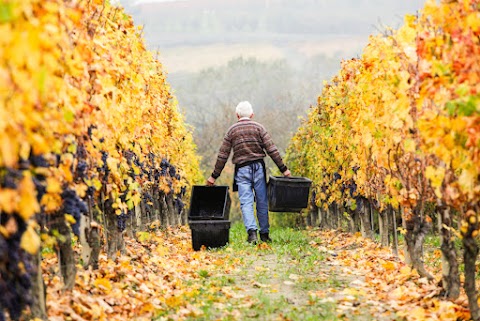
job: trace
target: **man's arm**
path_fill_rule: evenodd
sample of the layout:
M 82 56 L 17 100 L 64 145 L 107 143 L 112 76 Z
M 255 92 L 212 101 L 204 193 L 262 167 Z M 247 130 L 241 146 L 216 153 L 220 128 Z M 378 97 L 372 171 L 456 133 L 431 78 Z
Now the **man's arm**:
M 214 185 L 215 181 L 220 175 L 223 170 L 228 159 L 232 148 L 231 141 L 227 133 L 224 138 L 218 154 L 216 162 L 214 168 L 214 170 L 211 175 L 208 179 L 207 181 L 207 185 Z
M 287 167 L 284 163 L 278 149 L 271 138 L 271 137 L 267 131 L 263 128 L 261 135 L 261 136 L 264 146 L 263 146 L 268 155 L 272 158 L 276 165 L 284 176 L 291 176 L 291 174 Z

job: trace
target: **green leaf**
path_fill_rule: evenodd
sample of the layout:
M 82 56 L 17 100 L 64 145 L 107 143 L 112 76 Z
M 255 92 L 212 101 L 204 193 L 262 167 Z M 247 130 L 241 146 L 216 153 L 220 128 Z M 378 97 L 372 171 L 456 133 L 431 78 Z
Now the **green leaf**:
M 450 101 L 448 102 L 447 102 L 445 106 L 446 106 L 449 116 L 454 116 L 456 111 L 456 103 L 454 101 Z
M 350 208 L 352 211 L 356 210 L 357 206 L 357 204 L 355 200 L 354 200 L 351 205 Z
M 127 200 L 126 203 L 128 207 L 129 210 L 132 210 L 134 208 L 134 204 L 132 200 L 130 199 L 131 200 Z
M 454 135 L 454 140 L 456 144 L 457 145 L 462 146 L 464 149 L 466 146 L 466 144 L 468 140 L 468 136 L 464 133 L 462 133 L 456 132 Z
M 1 2 L 0 3 L 0 23 L 7 23 L 13 20 L 13 3 L 3 1 Z
M 65 110 L 64 115 L 64 119 L 68 122 L 73 122 L 73 121 L 75 117 L 74 113 L 70 110 Z
M 70 144 L 67 149 L 68 153 L 75 154 L 77 150 L 77 145 L 75 144 Z
M 458 114 L 464 116 L 471 116 L 475 111 L 476 113 L 476 105 L 470 99 L 466 102 L 462 102 L 458 104 Z
M 460 116 L 466 116 L 468 117 L 474 114 L 479 112 L 478 107 L 480 104 L 480 96 L 469 96 L 467 100 L 465 97 L 460 100 L 452 101 L 447 102 L 445 106 L 446 106 L 449 116 L 454 116 L 457 114 Z
M 463 85 L 459 85 L 459 86 L 455 91 L 456 94 L 461 97 L 467 96 L 467 95 L 469 92 L 469 86 L 462 84 Z
M 437 61 L 438 62 L 434 62 L 432 66 L 432 70 L 434 74 L 440 76 L 444 76 L 450 74 L 450 70 L 448 66 L 449 65 L 442 64 L 441 62 Z

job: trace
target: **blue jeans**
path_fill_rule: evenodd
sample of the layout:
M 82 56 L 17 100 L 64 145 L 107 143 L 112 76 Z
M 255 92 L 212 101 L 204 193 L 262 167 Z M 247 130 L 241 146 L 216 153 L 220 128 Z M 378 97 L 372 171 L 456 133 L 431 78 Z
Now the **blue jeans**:
M 235 177 L 238 188 L 239 197 L 243 220 L 246 230 L 258 230 L 258 229 L 254 214 L 254 209 L 253 205 L 256 197 L 256 205 L 258 222 L 260 227 L 260 233 L 269 233 L 269 227 L 268 205 L 267 192 L 264 169 L 261 163 L 255 163 L 239 168 Z

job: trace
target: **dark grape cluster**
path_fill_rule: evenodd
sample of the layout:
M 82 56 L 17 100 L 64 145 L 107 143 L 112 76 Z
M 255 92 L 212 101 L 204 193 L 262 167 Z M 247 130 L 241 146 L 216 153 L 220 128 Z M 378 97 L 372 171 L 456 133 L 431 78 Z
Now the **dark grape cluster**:
M 32 176 L 32 180 L 34 184 L 37 193 L 36 197 L 39 204 L 40 204 L 42 198 L 46 192 L 47 187 L 46 184 L 46 177 L 41 173 L 35 172 L 35 175 Z M 50 165 L 44 155 L 35 155 L 31 152 L 29 159 L 30 164 L 36 168 L 46 168 L 50 166 Z M 38 213 L 36 217 L 44 215 L 44 213 Z
M 19 182 L 23 176 L 23 175 L 22 171 L 10 168 L 5 168 L 4 170 L 0 171 L 0 187 L 5 188 L 12 189 L 16 189 L 18 185 L 18 181 Z
M 88 186 L 87 190 L 86 192 L 87 196 L 93 197 L 95 192 L 95 187 L 93 186 Z
M 123 154 L 125 158 L 126 158 L 129 165 L 131 165 L 132 164 L 135 157 L 135 153 L 133 151 L 129 150 L 125 150 L 124 152 L 123 150 Z
M 95 129 L 98 127 L 94 125 L 90 125 L 88 128 L 87 132 L 89 137 L 90 137 L 91 140 L 93 133 L 93 129 Z
M 72 230 L 76 236 L 80 234 L 79 226 L 80 228 L 80 223 L 81 215 L 88 213 L 88 209 L 84 201 L 77 195 L 76 191 L 70 188 L 68 188 L 63 191 L 61 195 L 63 203 L 63 212 L 71 215 L 76 219 L 76 223 L 72 225 Z
M 356 194 L 357 190 L 357 184 L 352 180 L 353 181 L 349 183 L 348 187 L 351 198 L 352 197 Z
M 117 215 L 117 227 L 120 232 L 124 231 L 126 228 L 126 222 L 132 213 L 132 211 L 128 210 L 126 212 L 122 210 L 121 214 Z M 120 198 L 122 202 L 126 202 L 126 194 L 124 194 L 120 196 Z
M 125 213 L 122 211 L 123 212 L 119 215 L 117 215 L 117 227 L 120 232 L 124 231 L 126 228 L 126 222 L 129 216 L 129 215 Z
M 153 198 L 149 192 L 145 192 L 142 197 L 145 205 L 146 210 L 150 213 L 153 213 L 153 205 L 154 201 Z
M 186 186 L 182 186 L 181 189 L 179 196 L 183 198 L 185 196 L 186 192 Z
M 80 159 L 77 164 L 77 166 L 75 172 L 75 176 L 80 178 L 84 178 L 85 177 L 87 173 L 88 165 L 86 161 L 81 159 Z
M 43 196 L 46 192 L 47 187 L 46 186 L 45 179 L 46 178 L 40 175 L 37 175 L 31 178 L 35 186 L 37 194 L 37 200 L 40 204 L 40 202 Z
M 0 224 L 5 225 L 11 219 L 15 220 L 18 230 L 7 238 L 0 234 L 0 320 L 5 320 L 5 312 L 6 310 L 12 320 L 19 320 L 23 310 L 26 306 L 32 303 L 31 293 L 30 290 L 32 283 L 31 277 L 34 272 L 31 255 L 22 250 L 20 246 L 21 237 L 26 229 L 26 224 L 21 217 L 16 214 L 8 214 L 2 213 L 0 216 Z
M 169 173 L 170 177 L 176 177 L 176 170 L 175 166 L 171 165 L 170 165 L 169 169 Z
M 337 172 L 336 171 L 333 175 L 333 181 L 335 182 L 340 179 L 341 179 L 342 176 Z
M 368 203 L 368 199 L 362 196 L 358 196 L 355 198 L 357 210 L 360 211 L 365 211 L 365 209 Z
M 37 155 L 31 154 L 29 158 L 31 165 L 35 167 L 41 167 L 46 168 L 50 166 L 48 162 L 43 155 Z
M 103 180 L 106 181 L 110 172 L 110 171 L 107 164 L 108 154 L 109 153 L 105 151 L 101 151 L 103 164 L 102 166 L 97 168 L 97 170 L 98 172 L 103 174 Z
M 81 179 L 86 177 L 87 172 L 88 168 L 88 164 L 86 161 L 88 155 L 87 151 L 82 143 L 81 143 L 77 146 L 76 157 L 78 160 L 77 165 L 75 170 L 75 174 L 76 178 L 80 178 Z
M 167 176 L 168 171 L 170 164 L 167 159 L 163 158 L 162 159 L 160 164 L 161 172 L 161 176 Z
M 139 161 L 139 160 L 136 156 L 133 161 L 134 164 L 138 167 L 142 169 L 144 169 L 144 163 Z
M 76 153 L 76 157 L 80 159 L 86 159 L 88 155 L 87 151 L 83 143 L 79 143 L 77 147 Z
M 140 162 L 136 154 L 133 151 L 129 150 L 123 152 L 124 157 L 126 158 L 129 165 L 135 164 L 141 171 L 140 175 L 142 175 L 150 181 L 156 183 L 158 183 L 162 177 L 168 177 L 167 183 L 170 188 L 170 192 L 174 197 L 174 205 L 177 212 L 181 213 L 185 207 L 185 205 L 182 199 L 186 193 L 186 186 L 182 187 L 179 193 L 174 195 L 173 186 L 173 179 L 181 180 L 181 177 L 177 171 L 177 168 L 169 162 L 167 158 L 162 158 L 158 164 L 159 157 L 152 153 L 148 153 L 146 162 Z M 153 202 L 154 200 L 152 196 L 149 192 L 145 191 L 142 196 L 142 200 L 145 206 L 145 210 L 148 212 L 153 212 L 154 210 Z M 120 231 L 123 231 L 126 227 L 126 221 L 131 214 L 129 212 L 117 215 L 117 226 Z M 134 179 L 138 178 L 133 169 L 129 172 L 129 176 Z M 125 201 L 123 196 L 121 196 L 122 201 Z M 100 168 L 98 172 L 103 172 Z
M 175 197 L 174 201 L 174 205 L 176 209 L 179 214 L 182 213 L 183 209 L 184 209 L 185 205 L 181 198 L 179 197 Z

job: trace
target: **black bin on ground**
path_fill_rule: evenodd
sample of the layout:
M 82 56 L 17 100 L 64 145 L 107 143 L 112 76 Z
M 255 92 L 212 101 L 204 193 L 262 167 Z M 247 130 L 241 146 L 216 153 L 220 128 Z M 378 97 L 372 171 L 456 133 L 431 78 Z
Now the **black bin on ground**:
M 206 186 L 194 185 L 192 191 L 188 219 L 192 221 L 195 220 L 228 220 L 231 205 L 231 201 L 229 193 L 229 186 Z
M 308 207 L 309 192 L 312 182 L 310 179 L 302 177 L 284 177 L 270 176 L 268 184 L 268 195 L 269 211 L 274 212 L 299 212 L 303 209 Z
M 189 221 L 189 225 L 192 233 L 192 245 L 194 250 L 196 251 L 200 250 L 203 244 L 207 248 L 216 248 L 224 246 L 229 242 L 229 231 L 231 223 L 229 220 L 199 220 L 195 221 Z

